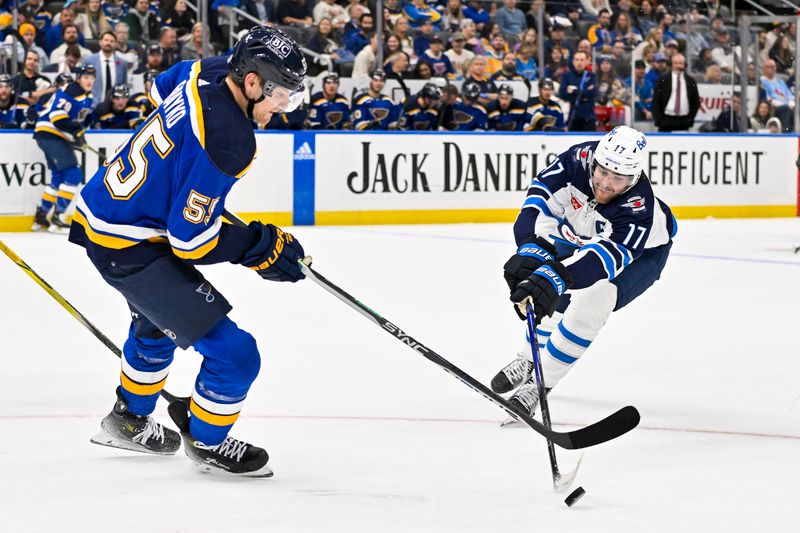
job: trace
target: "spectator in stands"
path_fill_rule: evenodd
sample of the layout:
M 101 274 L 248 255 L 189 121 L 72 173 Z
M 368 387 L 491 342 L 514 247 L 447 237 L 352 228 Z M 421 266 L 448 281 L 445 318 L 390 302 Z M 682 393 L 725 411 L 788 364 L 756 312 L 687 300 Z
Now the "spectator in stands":
M 252 17 L 258 20 L 264 25 L 269 25 L 277 22 L 277 5 L 273 4 L 272 0 L 242 0 L 242 9 Z M 239 19 L 239 30 L 251 28 L 257 24 L 252 21 L 245 19 Z M 304 121 L 305 116 L 304 113 L 296 113 L 294 116 L 298 119 L 302 116 Z
M 307 48 L 316 53 L 330 56 L 333 61 L 337 62 L 347 54 L 342 54 L 342 44 L 338 37 L 339 34 L 334 30 L 331 20 L 327 18 L 322 18 L 317 26 L 317 30 L 315 34 L 306 45 Z M 347 52 L 345 48 L 344 52 Z
M 424 0 L 410 0 L 403 9 L 403 12 L 408 19 L 413 28 L 419 28 L 426 23 L 432 24 L 436 30 L 441 30 L 441 14 L 435 9 L 428 6 Z
M 402 45 L 399 39 L 396 34 L 392 33 L 385 37 L 383 51 L 384 61 L 396 53 L 403 50 Z
M 593 71 L 593 53 L 594 51 L 590 42 L 588 39 L 583 39 L 578 42 L 576 52 L 578 51 L 582 52 L 586 55 L 587 59 L 586 67 L 588 71 Z
M 114 32 L 117 38 L 117 48 L 116 53 L 124 58 L 128 65 L 128 71 L 133 72 L 136 68 L 140 59 L 140 49 L 132 44 L 128 42 L 129 36 L 129 28 L 126 22 L 118 22 L 114 28 Z
M 163 63 L 163 53 L 159 44 L 153 43 L 147 47 L 146 58 L 144 63 L 141 63 L 135 72 L 137 74 L 146 72 L 150 70 L 155 70 L 159 72 L 164 72 Z
M 515 81 L 520 81 L 526 84 L 526 86 L 530 87 L 530 82 L 525 76 L 517 71 L 517 57 L 513 52 L 509 52 L 503 57 L 501 69 L 493 74 L 489 79 L 494 82 L 496 86 L 500 86 L 502 82 Z
M 544 77 L 552 80 L 557 83 L 560 83 L 563 76 L 569 69 L 569 64 L 564 58 L 562 51 L 563 49 L 559 47 L 553 47 L 550 53 L 547 64 L 544 71 Z
M 741 103 L 739 92 L 734 92 L 732 96 L 732 104 L 727 105 L 714 120 L 714 131 L 721 132 L 747 132 L 750 128 L 750 120 L 747 116 L 745 128 L 740 125 L 741 117 L 740 113 Z
M 84 60 L 84 65 L 92 65 L 97 73 L 92 90 L 94 102 L 98 104 L 105 101 L 112 88 L 117 85 L 128 84 L 127 63 L 123 58 L 116 56 L 116 37 L 113 32 L 109 31 L 103 34 L 99 41 L 100 49 L 98 53 L 87 56 Z
M 85 9 L 85 14 L 87 19 L 87 23 L 83 33 L 86 39 L 91 39 L 98 40 L 102 34 L 108 31 L 112 31 L 112 28 L 107 19 L 105 14 L 102 9 L 100 0 L 88 0 Z
M 651 69 L 647 72 L 646 77 L 651 83 L 655 87 L 658 79 L 663 75 L 668 72 L 668 63 L 666 57 L 661 53 L 655 55 L 653 63 Z
M 654 46 L 656 54 L 660 53 L 664 54 L 664 45 L 662 41 L 663 33 L 659 27 L 655 27 L 648 32 L 644 40 L 636 46 L 633 52 L 634 59 L 643 59 L 644 51 L 648 44 Z
M 484 26 L 490 22 L 491 16 L 484 8 L 482 0 L 468 0 L 467 5 L 464 9 L 464 16 L 469 19 L 470 19 L 475 23 L 477 32 L 482 32 Z
M 564 39 L 564 27 L 556 21 L 551 28 L 550 39 L 545 42 L 545 53 L 547 57 L 551 57 L 550 51 L 555 47 L 559 48 L 561 51 L 562 60 L 569 62 L 574 50 Z
M 503 0 L 503 6 L 498 8 L 495 15 L 495 22 L 499 25 L 502 32 L 507 35 L 520 37 L 527 28 L 527 22 L 524 14 L 517 6 L 517 0 Z
M 483 47 L 479 37 L 477 27 L 475 23 L 472 19 L 466 18 L 461 22 L 461 32 L 465 38 L 465 49 L 476 55 L 483 55 Z
M 777 73 L 791 76 L 794 71 L 793 67 L 794 59 L 794 54 L 790 46 L 790 41 L 788 36 L 785 34 L 777 38 L 768 53 L 768 57 L 775 62 Z
M 369 45 L 364 47 L 354 58 L 352 74 L 351 75 L 354 80 L 362 80 L 368 78 L 376 69 L 380 68 L 376 63 L 376 57 L 379 44 L 377 34 L 372 34 Z M 395 39 L 398 49 L 394 51 L 399 51 L 399 41 Z
M 91 51 L 79 45 L 78 40 L 79 34 L 77 26 L 73 24 L 68 24 L 62 27 L 62 44 L 55 48 L 50 55 L 50 63 L 59 63 L 62 59 L 67 46 L 72 45 L 78 45 L 80 48 L 82 57 L 86 57 L 91 54 Z
M 172 7 L 166 10 L 163 17 L 163 24 L 174 29 L 177 33 L 178 37 L 183 37 L 193 32 L 196 21 L 194 14 L 188 7 L 185 0 L 176 0 Z M 266 18 L 259 20 L 266 20 Z
M 535 49 L 529 43 L 523 43 L 520 47 L 516 54 L 516 69 L 526 80 L 533 81 L 538 80 L 538 64 L 533 56 Z
M 774 134 L 783 133 L 783 128 L 780 119 L 773 117 L 767 120 L 767 133 Z
M 594 109 L 594 100 L 597 89 L 597 83 L 596 76 L 586 68 L 588 59 L 584 52 L 576 52 L 573 57 L 572 66 L 562 77 L 559 93 L 559 98 L 563 101 L 570 103 L 571 108 L 570 115 L 567 125 L 569 131 L 596 131 L 596 117 Z
M 311 4 L 305 0 L 279 0 L 277 10 L 277 19 L 280 24 L 294 26 L 307 27 L 311 26 L 313 21 Z
M 203 27 L 202 23 L 196 22 L 192 28 L 189 41 L 185 42 L 180 51 L 180 60 L 194 60 L 203 59 L 203 44 L 202 39 L 203 31 Z
M 157 39 L 160 31 L 160 21 L 157 15 L 153 14 L 150 10 L 148 0 L 136 0 L 133 9 L 128 12 L 122 19 L 129 27 L 129 39 L 134 42 L 149 42 Z
M 635 105 L 634 121 L 649 121 L 653 120 L 652 108 L 653 100 L 653 85 L 645 76 L 646 66 L 643 60 L 636 60 L 634 67 L 634 88 L 636 96 Z
M 712 65 L 717 65 L 716 61 L 713 59 L 712 52 L 711 48 L 703 48 L 698 57 L 693 60 L 692 67 L 693 74 L 704 75 L 708 67 Z
M 403 10 L 402 12 L 403 3 L 405 3 L 400 0 L 384 0 L 384 9 L 388 15 L 388 21 L 385 22 L 393 32 L 398 19 L 403 16 Z
M 57 47 L 63 43 L 62 35 L 64 26 L 74 23 L 75 15 L 73 8 L 69 7 L 64 7 L 60 13 L 59 22 L 51 26 L 45 35 L 43 48 L 50 54 Z
M 636 15 L 639 22 L 639 29 L 645 34 L 649 32 L 658 25 L 656 18 L 656 12 L 651 1 L 652 0 L 642 0 Z
M 674 15 L 668 11 L 664 10 L 659 12 L 657 16 L 658 26 L 662 31 L 662 41 L 666 41 L 672 39 L 676 39 L 676 35 L 672 32 L 671 27 L 674 21 Z
M 388 62 L 384 67 L 387 79 L 394 79 L 399 83 L 406 97 L 409 97 L 410 92 L 405 83 L 407 76 L 407 70 L 410 62 L 408 54 L 404 52 L 398 52 L 389 58 Z
M 716 40 L 712 50 L 712 56 L 714 60 L 719 66 L 722 71 L 729 74 L 734 72 L 735 51 L 730 39 L 730 35 L 727 29 L 723 27 L 716 32 Z
M 672 59 L 672 70 L 660 76 L 654 86 L 653 103 L 653 112 L 655 120 L 655 124 L 661 132 L 681 131 L 688 130 L 693 126 L 695 117 L 700 107 L 700 101 L 696 81 L 685 72 L 685 60 L 683 54 L 676 54 Z
M 452 78 L 456 75 L 454 68 L 448 57 L 444 53 L 444 44 L 440 36 L 436 35 L 431 39 L 429 47 L 419 58 L 420 62 L 424 60 L 429 62 L 432 68 L 434 77 L 447 77 Z
M 622 40 L 616 40 L 611 49 L 611 55 L 613 59 L 614 69 L 617 76 L 624 80 L 630 79 L 631 69 L 631 57 L 626 46 Z
M 25 21 L 34 25 L 36 29 L 36 43 L 39 47 L 43 47 L 45 35 L 52 25 L 53 16 L 44 5 L 43 0 L 27 0 L 23 5 L 20 11 L 24 13 Z
M 492 36 L 488 46 L 484 49 L 484 55 L 487 61 L 486 72 L 490 76 L 501 69 L 503 64 L 503 58 L 507 52 L 507 44 L 505 38 L 500 31 Z
M 464 83 L 471 81 L 479 84 L 481 88 L 479 102 L 486 106 L 492 101 L 497 99 L 498 95 L 498 91 L 496 85 L 487 76 L 486 70 L 487 62 L 485 56 L 475 56 L 468 65 Z
M 365 13 L 370 13 L 370 10 L 366 8 L 358 2 L 353 2 L 346 9 L 349 18 L 342 30 L 342 34 L 346 34 L 358 27 L 357 24 L 361 17 Z
M 344 37 L 345 46 L 354 56 L 369 44 L 369 37 L 372 33 L 374 29 L 374 20 L 372 15 L 368 13 L 363 13 L 358 21 L 356 29 L 349 31 Z
M 687 23 L 687 18 L 682 18 L 678 20 L 679 26 L 679 31 L 676 32 L 676 38 L 685 40 L 688 53 L 694 57 L 699 55 L 703 49 L 711 49 L 710 44 L 702 32 L 695 30 L 693 31 L 683 30 Z
M 330 73 L 322 79 L 322 91 L 317 92 L 311 96 L 308 117 L 309 129 L 340 130 L 349 125 L 350 108 L 347 99 L 337 92 L 340 84 L 338 74 Z
M 412 76 L 410 77 L 413 79 L 425 80 L 429 80 L 434 77 L 434 73 L 433 68 L 430 62 L 424 58 L 420 58 L 414 67 Z
M 102 8 L 110 24 L 116 28 L 116 24 L 120 21 L 122 17 L 128 13 L 130 6 L 122 0 L 103 0 L 102 4 Z
M 465 47 L 466 41 L 463 33 L 459 31 L 452 34 L 450 41 L 450 47 L 445 53 L 453 66 L 457 79 L 463 77 L 469 62 L 476 55 Z
M 177 39 L 177 34 L 176 30 L 170 27 L 163 27 L 160 32 L 159 44 L 162 50 L 163 60 L 163 70 L 167 70 L 176 63 L 180 61 L 180 50 Z
M 638 34 L 641 41 L 642 33 L 636 12 L 636 8 L 631 0 L 618 0 L 617 4 L 613 10 L 610 24 L 617 32 L 619 25 L 618 21 L 620 16 L 625 15 L 628 21 L 628 26 L 633 32 Z
M 461 23 L 465 18 L 462 5 L 460 0 L 447 0 L 442 16 L 441 25 L 442 29 L 446 31 L 453 32 L 460 30 Z
M 712 64 L 707 67 L 703 77 L 704 83 L 709 84 L 722 84 L 722 72 L 719 66 L 715 64 Z
M 428 131 L 436 131 L 439 122 L 438 105 L 442 96 L 442 90 L 435 84 L 430 82 L 425 84 L 421 90 L 416 94 L 407 98 L 400 111 L 397 126 L 399 130 Z
M 612 43 L 619 41 L 623 42 L 624 45 L 630 48 L 634 47 L 644 39 L 641 34 L 633 25 L 632 27 L 630 16 L 627 12 L 624 11 L 618 14 L 614 28 L 610 35 Z M 629 3 L 630 3 L 630 0 L 622 0 Z
M 610 10 L 611 7 L 608 0 L 580 0 L 580 4 L 581 4 L 586 14 L 591 17 L 595 17 L 599 14 L 600 10 L 605 9 Z
M 545 4 L 544 0 L 535 0 L 530 3 L 529 10 L 525 13 L 526 19 L 526 24 L 528 28 L 534 28 L 538 29 L 538 14 L 541 9 L 543 17 L 543 35 L 546 35 L 550 33 L 551 22 L 545 11 Z
M 767 129 L 767 121 L 775 116 L 771 106 L 769 102 L 765 100 L 760 100 L 751 119 L 751 127 L 756 130 L 763 130 Z
M 414 47 L 414 40 L 410 33 L 410 25 L 407 17 L 401 16 L 395 21 L 394 34 L 397 36 L 401 43 L 403 51 L 407 54 L 409 58 L 416 58 L 416 55 Z
M 529 27 L 522 33 L 518 42 L 514 46 L 512 51 L 517 52 L 523 44 L 527 44 L 531 46 L 534 52 L 538 51 L 538 34 L 536 28 Z
M 333 27 L 337 29 L 341 29 L 349 19 L 349 17 L 344 8 L 344 7 L 336 3 L 335 0 L 320 0 L 314 7 L 312 11 L 314 25 L 319 25 L 322 19 L 328 18 Z
M 17 62 L 21 64 L 24 60 L 27 50 L 34 50 L 39 56 L 39 69 L 41 70 L 47 65 L 47 56 L 43 49 L 36 44 L 35 40 L 37 32 L 35 27 L 32 23 L 25 22 L 19 26 L 19 30 L 17 34 L 16 51 L 17 49 Z M 10 47 L 15 39 L 10 31 L 4 42 Z
M 668 61 L 671 62 L 671 58 L 677 53 L 679 52 L 679 45 L 677 41 L 673 39 L 671 39 L 665 42 L 664 54 Z
M 29 105 L 34 105 L 44 96 L 55 92 L 55 89 L 48 78 L 39 73 L 39 58 L 38 53 L 32 50 L 28 50 L 25 55 L 25 59 L 22 70 L 12 79 L 12 85 L 17 98 L 23 101 Z
M 604 55 L 599 58 L 599 68 L 597 74 L 597 92 L 595 98 L 596 104 L 604 106 L 620 107 L 629 103 L 628 90 L 621 78 L 617 76 L 614 70 L 613 60 L 610 56 Z
M 763 63 L 761 81 L 767 100 L 772 107 L 775 115 L 781 122 L 787 131 L 791 131 L 790 125 L 793 123 L 793 110 L 795 106 L 794 94 L 783 79 L 777 76 L 777 68 L 774 60 L 769 59 Z
M 430 47 L 430 42 L 436 31 L 435 26 L 430 22 L 425 21 L 419 28 L 419 34 L 414 39 L 413 49 L 415 58 L 423 55 L 425 51 Z
M 613 41 L 610 30 L 611 11 L 607 9 L 601 9 L 598 14 L 595 23 L 588 30 L 587 37 L 593 49 L 600 52 L 609 52 Z
M 75 71 L 82 61 L 80 49 L 77 45 L 69 45 L 66 49 L 63 57 L 61 63 L 50 63 L 41 71 L 45 73 L 57 73 L 75 76 Z

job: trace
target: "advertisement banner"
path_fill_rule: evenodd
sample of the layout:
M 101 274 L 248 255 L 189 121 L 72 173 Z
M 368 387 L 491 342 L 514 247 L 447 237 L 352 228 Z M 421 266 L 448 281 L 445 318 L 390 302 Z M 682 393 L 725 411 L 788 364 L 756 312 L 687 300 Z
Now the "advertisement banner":
M 559 154 L 573 144 L 593 138 L 583 135 L 485 134 L 479 135 L 427 134 L 318 134 L 316 141 L 316 223 L 425 222 L 513 220 L 523 200 L 530 180 Z M 693 216 L 732 216 L 736 210 L 743 216 L 793 215 L 797 191 L 796 167 L 797 139 L 793 136 L 668 134 L 650 135 L 645 169 L 657 195 L 671 205 Z
M 700 108 L 695 118 L 696 123 L 713 121 L 730 103 L 730 99 L 734 89 L 731 85 L 715 84 L 706 84 L 698 83 L 698 91 L 700 98 Z M 747 115 L 752 116 L 758 101 L 758 96 L 756 87 L 749 87 L 747 93 L 748 111 Z M 736 85 L 736 92 L 740 88 Z

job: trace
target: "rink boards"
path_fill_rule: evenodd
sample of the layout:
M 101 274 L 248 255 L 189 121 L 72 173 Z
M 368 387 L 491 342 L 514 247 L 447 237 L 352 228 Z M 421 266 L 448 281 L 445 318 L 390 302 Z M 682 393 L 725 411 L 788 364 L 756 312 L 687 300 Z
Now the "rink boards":
M 575 144 L 598 136 L 569 134 L 457 133 L 300 132 L 257 133 L 258 155 L 248 174 L 234 187 L 225 205 L 248 218 L 267 218 L 278 224 L 379 224 L 513 221 L 532 178 L 545 168 L 558 153 Z M 647 173 L 657 195 L 671 205 L 679 218 L 796 216 L 798 212 L 798 138 L 794 135 L 649 134 Z M 49 178 L 43 155 L 29 132 L 1 132 L 0 137 L 0 231 L 27 230 L 44 184 Z M 89 132 L 87 142 L 104 154 L 112 154 L 130 133 Z M 104 157 L 89 152 L 79 156 L 87 179 L 103 166 Z

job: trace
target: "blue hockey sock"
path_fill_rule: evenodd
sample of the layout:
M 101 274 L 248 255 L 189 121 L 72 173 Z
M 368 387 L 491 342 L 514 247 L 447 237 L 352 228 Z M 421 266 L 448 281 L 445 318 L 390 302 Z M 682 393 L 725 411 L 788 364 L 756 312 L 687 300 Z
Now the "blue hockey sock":
M 128 403 L 128 409 L 131 413 L 141 416 L 149 415 L 154 411 L 159 394 L 165 384 L 176 345 L 167 337 L 162 337 L 158 339 L 136 337 L 132 326 L 128 338 L 123 347 L 122 368 L 120 377 L 122 394 Z

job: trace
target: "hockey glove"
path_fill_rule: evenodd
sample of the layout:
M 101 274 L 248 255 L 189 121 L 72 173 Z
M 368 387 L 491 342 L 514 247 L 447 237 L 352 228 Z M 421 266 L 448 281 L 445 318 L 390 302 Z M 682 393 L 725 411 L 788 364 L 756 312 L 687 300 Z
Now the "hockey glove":
M 559 299 L 563 293 L 571 287 L 573 279 L 567 268 L 561 263 L 557 261 L 549 261 L 541 266 L 515 288 L 511 295 L 511 301 L 515 303 L 514 309 L 522 320 L 526 320 L 526 308 L 529 302 L 533 307 L 537 326 L 544 316 L 552 316 L 558 304 Z
M 73 146 L 77 149 L 83 151 L 86 149 L 87 142 L 85 138 L 84 131 L 85 130 L 81 129 L 76 132 L 73 136 L 74 140 L 73 141 Z
M 258 242 L 245 255 L 241 263 L 254 270 L 263 278 L 271 281 L 290 282 L 294 283 L 304 278 L 299 262 L 305 255 L 303 248 L 294 236 L 271 224 L 264 224 L 258 221 L 250 222 L 249 227 L 260 234 Z
M 554 260 L 555 256 L 555 247 L 542 237 L 535 236 L 532 242 L 521 245 L 518 249 L 516 254 L 507 261 L 504 266 L 504 277 L 512 293 L 520 283 L 525 280 L 545 262 Z

